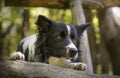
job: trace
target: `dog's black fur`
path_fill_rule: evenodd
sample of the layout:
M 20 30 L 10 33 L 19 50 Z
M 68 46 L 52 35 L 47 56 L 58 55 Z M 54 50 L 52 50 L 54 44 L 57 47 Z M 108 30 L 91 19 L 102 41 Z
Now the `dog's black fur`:
M 91 25 L 87 23 L 88 24 L 83 24 L 79 26 L 65 24 L 63 23 L 57 23 L 45 17 L 46 16 L 39 15 L 37 20 L 36 23 L 36 24 L 38 28 L 38 32 L 39 30 L 38 34 L 33 35 L 26 38 L 21 41 L 17 51 L 18 51 L 22 52 L 25 56 L 25 60 L 28 61 L 36 61 L 40 62 L 49 63 L 48 60 L 50 56 L 59 57 L 59 58 L 62 57 L 69 59 L 69 61 L 74 62 L 72 63 L 77 62 L 78 62 L 82 61 L 80 59 L 80 51 L 81 53 L 79 46 L 80 48 L 79 44 L 80 38 L 84 30 L 89 26 Z

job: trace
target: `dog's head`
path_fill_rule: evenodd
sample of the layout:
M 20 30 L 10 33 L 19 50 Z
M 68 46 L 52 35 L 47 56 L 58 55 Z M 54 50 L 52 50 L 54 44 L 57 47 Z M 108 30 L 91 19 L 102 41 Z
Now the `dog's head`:
M 37 46 L 41 47 L 39 48 L 44 48 L 45 51 L 48 55 L 58 57 L 63 57 L 70 58 L 68 57 L 72 58 L 75 57 L 78 52 L 80 51 L 79 47 L 79 43 L 78 45 L 80 37 L 85 29 L 89 26 L 91 25 L 87 23 L 88 24 L 83 24 L 80 26 L 71 25 L 62 23 L 56 23 L 53 21 L 45 17 L 46 16 L 39 15 L 38 20 L 37 18 L 36 24 L 38 27 L 39 33 L 37 41 Z

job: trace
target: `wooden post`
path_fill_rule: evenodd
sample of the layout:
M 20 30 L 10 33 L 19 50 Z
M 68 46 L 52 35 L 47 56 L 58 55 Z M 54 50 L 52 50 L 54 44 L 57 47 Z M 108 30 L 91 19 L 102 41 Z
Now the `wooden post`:
M 87 33 L 87 32 L 86 30 L 83 34 L 82 38 L 81 39 L 81 43 L 80 48 L 81 46 L 82 56 L 83 62 L 85 62 L 86 63 L 88 67 L 86 71 L 86 73 L 92 74 L 93 72 L 92 62 L 91 59 L 89 47 Z M 85 23 L 86 19 L 85 21 L 85 18 L 82 6 L 81 1 L 82 0 L 71 0 L 70 5 L 70 6 L 72 13 L 73 17 L 72 15 L 74 23 L 75 24 L 79 25 Z

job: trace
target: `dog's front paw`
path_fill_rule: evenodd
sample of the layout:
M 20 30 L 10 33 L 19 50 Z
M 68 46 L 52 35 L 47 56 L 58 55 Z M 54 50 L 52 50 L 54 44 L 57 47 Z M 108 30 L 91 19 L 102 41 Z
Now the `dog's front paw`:
M 20 52 L 14 52 L 10 54 L 9 59 L 12 60 L 25 60 L 25 58 L 24 54 L 23 54 Z
M 87 69 L 87 65 L 83 63 L 77 62 L 79 63 L 70 63 L 68 66 L 68 68 L 75 69 L 75 70 L 79 70 L 83 71 Z

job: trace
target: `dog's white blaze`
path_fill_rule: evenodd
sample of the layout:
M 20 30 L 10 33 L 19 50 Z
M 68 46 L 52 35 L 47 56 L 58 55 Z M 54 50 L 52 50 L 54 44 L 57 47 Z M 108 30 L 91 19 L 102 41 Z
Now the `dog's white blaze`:
M 76 46 L 74 45 L 72 41 L 71 40 L 70 44 L 69 44 L 66 46 L 68 49 L 73 48 L 77 50 Z
M 66 25 L 68 32 L 68 36 L 69 34 L 70 36 L 71 30 L 70 26 L 66 24 Z
M 69 38 L 70 42 L 71 43 L 66 46 L 69 50 L 69 48 L 73 48 L 77 50 L 77 48 L 74 44 L 70 38 Z M 66 24 L 67 29 L 68 33 L 69 37 L 70 36 L 71 32 L 71 30 L 70 26 Z

